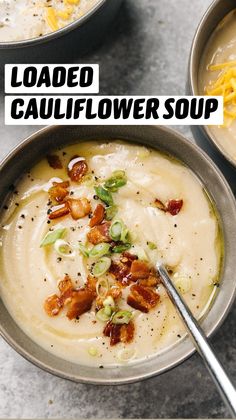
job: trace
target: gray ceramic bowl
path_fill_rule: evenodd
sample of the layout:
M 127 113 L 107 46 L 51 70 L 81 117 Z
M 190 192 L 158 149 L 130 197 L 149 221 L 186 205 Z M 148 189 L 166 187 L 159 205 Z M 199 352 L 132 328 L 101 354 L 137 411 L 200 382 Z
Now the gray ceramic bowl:
M 13 150 L 0 165 L 0 203 L 3 203 L 9 191 L 9 185 L 15 182 L 20 174 L 28 169 L 49 151 L 64 145 L 92 139 L 102 139 L 106 140 L 120 139 L 143 144 L 168 153 L 179 159 L 192 169 L 209 193 L 217 208 L 224 238 L 225 250 L 221 279 L 221 286 L 213 304 L 202 325 L 208 336 L 218 328 L 226 316 L 234 299 L 236 291 L 235 272 L 236 205 L 231 191 L 223 176 L 212 162 L 202 151 L 179 134 L 169 129 L 151 126 L 140 127 L 132 126 L 96 126 L 92 127 L 86 126 L 58 126 L 40 130 L 31 136 Z M 190 340 L 186 337 L 171 349 L 145 362 L 131 366 L 127 366 L 116 368 L 102 369 L 87 367 L 65 361 L 48 353 L 29 339 L 19 328 L 9 314 L 0 300 L 0 330 L 3 337 L 13 348 L 27 359 L 47 371 L 59 376 L 80 382 L 99 384 L 118 384 L 138 381 L 162 373 L 180 363 L 193 353 L 194 349 Z
M 71 59 L 87 52 L 104 39 L 108 30 L 114 19 L 120 7 L 122 0 L 98 0 L 97 4 L 83 16 L 59 30 L 53 32 L 44 36 L 22 41 L 12 42 L 0 42 L 0 64 L 11 63 L 27 63 L 32 62 L 36 63 L 40 62 L 44 63 L 67 62 Z
M 207 43 L 210 37 L 218 25 L 227 14 L 234 9 L 236 9 L 236 5 L 235 0 L 214 0 L 204 15 L 197 29 L 192 45 L 189 62 L 188 86 L 188 90 L 191 95 L 200 95 L 198 82 L 199 74 L 200 62 L 204 52 Z M 213 147 L 218 154 L 226 159 L 235 170 L 236 168 L 236 163 L 228 153 L 224 150 L 211 133 L 207 126 L 203 126 L 192 130 L 197 142 L 201 142 L 207 141 L 210 147 Z M 199 140 L 199 129 L 200 131 L 200 137 L 202 134 L 202 139 Z M 212 155 L 214 158 L 214 149 Z M 224 170 L 224 162 L 222 165 Z

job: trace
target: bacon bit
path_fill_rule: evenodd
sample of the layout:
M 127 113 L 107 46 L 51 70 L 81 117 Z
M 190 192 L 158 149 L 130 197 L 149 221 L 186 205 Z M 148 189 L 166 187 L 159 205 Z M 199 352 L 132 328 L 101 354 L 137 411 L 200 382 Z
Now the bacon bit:
M 150 309 L 154 308 L 157 304 L 159 300 L 159 296 L 152 288 L 143 286 L 138 284 L 134 284 L 136 285 L 131 286 L 130 291 L 131 292 L 127 299 L 127 303 L 132 307 L 145 313 L 149 312 Z
M 159 199 L 155 199 L 155 202 L 154 203 L 157 208 L 165 212 L 166 212 L 166 207 L 163 202 L 162 203 Z
M 90 213 L 91 209 L 91 207 L 90 203 L 87 198 L 82 198 L 80 199 L 68 199 L 67 202 L 68 203 L 72 218 L 75 220 L 77 220 L 86 216 Z
M 133 261 L 137 260 L 137 256 L 133 255 L 126 251 L 121 256 L 120 260 L 118 261 L 112 261 L 112 263 L 109 272 L 114 276 L 117 281 L 121 282 L 122 285 L 125 286 L 129 285 L 132 280 L 130 273 L 131 266 Z
M 150 269 L 147 263 L 143 261 L 138 260 L 134 260 L 131 265 L 130 273 L 131 275 L 132 280 L 135 281 L 139 279 L 146 279 L 149 277 L 150 273 Z
M 113 275 L 117 281 L 121 282 L 122 285 L 125 286 L 129 284 L 130 284 L 130 280 L 129 276 L 130 272 L 130 264 L 128 260 L 127 261 L 127 262 L 116 261 L 112 261 L 109 271 L 109 273 Z
M 88 232 L 87 237 L 88 241 L 95 245 L 104 242 L 112 242 L 112 240 L 109 235 L 109 230 L 111 223 L 109 222 L 105 222 L 101 224 L 94 227 Z
M 167 205 L 167 212 L 169 212 L 172 216 L 177 215 L 180 211 L 183 205 L 183 200 L 170 200 Z
M 67 274 L 64 279 L 59 282 L 58 287 L 60 292 L 59 296 L 55 294 L 46 299 L 44 306 L 45 310 L 49 316 L 54 316 L 58 315 L 60 311 L 64 306 L 68 306 L 67 316 L 70 320 L 76 318 L 86 312 L 90 310 L 95 296 L 94 290 L 91 290 L 91 278 L 89 284 L 84 287 L 80 289 L 74 289 L 72 282 L 69 276 Z
M 46 299 L 46 300 L 44 304 L 44 308 L 47 314 L 52 317 L 58 315 L 63 305 L 62 305 L 59 297 L 55 294 L 50 296 Z
M 88 288 L 96 295 L 96 288 L 97 278 L 93 277 L 94 276 L 89 275 L 87 279 L 86 286 Z
M 103 220 L 105 215 L 105 209 L 103 205 L 102 204 L 98 204 L 94 211 L 93 215 L 90 221 L 89 225 L 91 228 L 95 226 L 100 224 Z
M 165 205 L 159 200 L 157 199 L 156 198 L 154 203 L 157 208 L 165 212 L 169 212 L 173 216 L 178 214 L 180 211 L 183 205 L 183 200 L 171 200 Z
M 58 206 L 53 207 L 52 211 L 49 215 L 49 219 L 51 220 L 55 219 L 68 215 L 70 213 L 70 209 L 68 203 L 66 202 Z M 56 210 L 53 210 L 54 209 Z
M 156 287 L 161 282 L 160 278 L 153 274 L 150 274 L 148 278 L 146 279 L 141 279 L 138 281 L 138 285 L 139 284 L 143 286 L 150 287 Z
M 82 180 L 83 176 L 87 173 L 88 169 L 88 166 L 85 160 L 80 160 L 80 157 L 78 156 L 74 156 L 70 161 L 68 165 L 68 174 L 72 181 L 79 182 Z
M 53 182 L 53 188 L 52 186 L 49 190 L 49 195 L 51 199 L 56 201 L 57 202 L 63 202 L 65 198 L 69 193 L 67 189 L 69 186 L 70 185 L 68 181 L 64 181 L 66 182 L 56 183 L 58 182 Z
M 77 290 L 73 291 L 71 301 L 69 305 L 69 308 L 66 315 L 70 320 L 78 318 L 81 315 L 90 310 L 94 299 L 94 293 L 88 288 L 84 288 Z
M 109 291 L 107 295 L 107 296 L 111 296 L 114 300 L 116 300 L 120 298 L 122 294 L 122 290 L 121 287 L 117 286 L 112 286 Z
M 59 157 L 60 156 L 54 155 L 47 155 L 47 159 L 49 166 L 53 168 L 54 169 L 62 169 L 63 167 L 63 166 Z
M 71 280 L 69 276 L 67 275 L 65 275 L 64 279 L 59 282 L 58 287 L 61 294 L 60 299 L 63 305 L 67 303 L 67 299 L 70 299 L 73 291 L 73 285 Z
M 135 327 L 134 328 L 134 324 L 131 320 L 128 324 L 113 324 L 110 320 L 106 325 L 103 332 L 105 336 L 110 337 L 110 345 L 113 346 L 119 343 L 120 342 L 125 343 L 129 343 L 133 340 Z

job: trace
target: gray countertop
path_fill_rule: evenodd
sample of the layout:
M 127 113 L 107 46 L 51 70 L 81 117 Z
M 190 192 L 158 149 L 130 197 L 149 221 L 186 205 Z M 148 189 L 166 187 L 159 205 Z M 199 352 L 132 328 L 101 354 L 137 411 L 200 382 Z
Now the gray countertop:
M 204 418 L 208 417 L 225 418 L 229 416 L 220 399 L 199 357 L 195 355 L 180 366 L 161 376 L 131 385 L 115 387 L 104 387 L 76 384 L 54 377 L 32 365 L 17 354 L 1 339 L 0 344 L 0 417 L 11 418 L 154 418 Z M 102 94 L 113 94 L 180 95 L 185 93 L 186 75 L 189 51 L 193 35 L 200 18 L 211 0 L 126 0 L 118 19 L 107 41 L 93 53 L 83 58 L 83 62 L 100 63 L 100 90 Z M 236 309 L 234 308 L 223 325 L 212 340 L 214 346 L 226 369 L 236 382 L 236 334 L 235 329 Z M 3 123 L 3 110 L 1 97 L 0 154 L 1 159 L 16 144 L 27 135 L 36 130 L 34 127 L 5 127 Z M 189 127 L 178 128 L 191 139 L 191 133 Z

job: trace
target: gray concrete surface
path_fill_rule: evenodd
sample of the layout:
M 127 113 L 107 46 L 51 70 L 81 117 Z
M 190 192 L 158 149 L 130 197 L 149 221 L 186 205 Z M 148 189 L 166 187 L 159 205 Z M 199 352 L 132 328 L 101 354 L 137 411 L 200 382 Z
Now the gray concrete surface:
M 185 363 L 164 375 L 133 385 L 108 388 L 75 384 L 49 375 L 29 363 L 11 349 L 4 341 L 0 339 L 0 417 L 9 418 L 161 418 L 208 418 L 227 418 L 229 414 L 223 405 L 199 357 L 195 355 Z M 101 71 L 101 94 L 183 94 L 185 90 L 187 61 L 193 34 L 201 16 L 209 4 L 211 0 L 126 0 L 116 24 L 105 43 L 93 53 L 83 58 L 83 62 L 99 63 Z M 236 310 L 233 309 L 224 324 L 212 340 L 215 348 L 226 369 L 236 382 L 235 362 L 236 358 L 236 337 L 235 328 Z M 34 127 L 3 127 L 3 109 L 1 105 L 0 142 L 0 154 L 1 158 L 16 144 L 27 135 L 36 130 Z M 182 132 L 191 138 L 190 128 L 186 127 L 178 127 Z

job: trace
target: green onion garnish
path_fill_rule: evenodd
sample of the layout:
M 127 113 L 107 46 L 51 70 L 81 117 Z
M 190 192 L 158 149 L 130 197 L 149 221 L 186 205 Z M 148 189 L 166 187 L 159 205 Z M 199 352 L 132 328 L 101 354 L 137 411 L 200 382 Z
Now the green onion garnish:
M 75 252 L 72 246 L 67 242 L 61 239 L 58 239 L 54 244 L 54 248 L 59 255 L 63 257 L 72 258 L 76 257 L 75 256 Z
M 89 257 L 89 255 L 90 251 L 89 250 L 86 246 L 81 243 L 79 243 L 78 246 L 80 253 L 85 257 Z
M 99 298 L 104 299 L 106 296 L 108 292 L 109 288 L 109 284 L 107 280 L 108 279 L 102 278 L 103 279 L 99 279 L 96 283 L 96 292 Z
M 121 253 L 126 251 L 130 249 L 131 248 L 131 244 L 129 243 L 125 243 L 127 244 L 121 244 L 113 247 L 112 250 L 113 253 Z
M 103 322 L 107 322 L 110 318 L 112 314 L 112 311 L 110 307 L 107 307 L 100 309 L 96 314 L 97 319 Z M 107 309 L 107 308 L 109 308 L 109 314 Z
M 114 314 L 114 316 L 112 318 L 112 323 L 117 324 L 128 324 L 130 321 L 133 315 L 132 312 L 124 310 L 121 310 Z
M 118 207 L 115 205 L 113 205 L 106 208 L 106 219 L 108 220 L 112 220 L 116 214 L 118 210 Z
M 113 199 L 111 193 L 100 185 L 96 187 L 94 187 L 96 194 L 103 202 L 109 206 L 112 206 L 113 204 Z
M 109 234 L 111 238 L 115 241 L 117 241 L 121 240 L 121 236 L 123 231 L 125 228 L 124 223 L 120 220 L 115 220 L 111 225 L 109 230 Z
M 58 228 L 53 231 L 49 231 L 45 236 L 42 241 L 40 245 L 40 247 L 42 247 L 53 244 L 59 239 L 62 238 L 67 230 L 66 228 Z
M 115 307 L 115 302 L 112 296 L 108 296 L 103 302 L 103 306 L 105 307 L 107 306 L 113 308 Z
M 106 273 L 109 269 L 111 264 L 111 259 L 107 257 L 103 257 L 94 265 L 92 269 L 92 273 L 95 277 L 99 277 Z
M 148 241 L 147 244 L 150 250 L 154 250 L 157 249 L 157 245 L 156 247 L 155 243 L 151 242 Z
M 126 185 L 127 181 L 126 175 L 124 171 L 120 170 L 119 171 L 115 171 L 113 172 L 111 177 L 105 182 L 104 187 L 112 192 L 117 192 L 119 188 L 120 188 L 125 185 Z
M 92 248 L 89 253 L 89 256 L 93 258 L 99 258 L 105 255 L 109 252 L 110 246 L 108 243 L 99 243 Z
M 88 350 L 89 355 L 93 357 L 94 357 L 98 355 L 98 351 L 97 348 L 93 347 L 90 347 Z

